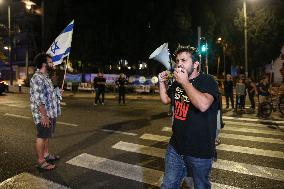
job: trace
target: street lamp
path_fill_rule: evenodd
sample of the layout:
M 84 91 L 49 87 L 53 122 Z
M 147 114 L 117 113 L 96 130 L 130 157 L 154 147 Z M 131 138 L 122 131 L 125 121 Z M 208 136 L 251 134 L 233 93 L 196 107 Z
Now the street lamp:
M 28 74 L 29 74 L 28 70 L 29 56 L 29 34 L 27 34 L 27 43 L 25 55 L 25 65 L 26 75 L 26 79 L 28 79 Z M 35 3 L 29 0 L 23 0 L 22 2 L 24 3 L 27 11 L 30 11 L 32 7 L 33 5 L 34 7 Z
M 223 60 L 224 70 L 223 74 L 225 78 L 226 72 L 226 54 L 225 56 L 227 44 L 226 45 L 225 40 L 220 37 L 217 39 L 218 43 L 220 43 L 222 46 L 223 53 L 222 51 L 223 55 Z

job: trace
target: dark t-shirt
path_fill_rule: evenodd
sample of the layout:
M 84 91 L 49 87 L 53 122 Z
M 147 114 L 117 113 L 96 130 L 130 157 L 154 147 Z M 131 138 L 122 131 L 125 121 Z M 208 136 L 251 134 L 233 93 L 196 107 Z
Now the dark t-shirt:
M 95 77 L 94 80 L 94 88 L 103 89 L 105 88 L 105 85 L 106 79 L 102 77 Z
M 184 89 L 183 89 L 181 85 L 176 82 L 173 83 L 175 89 L 174 110 L 174 119 L 172 128 L 173 132 L 172 136 L 170 140 L 170 144 L 174 147 L 179 154 L 183 155 L 187 155 L 199 158 L 207 159 L 212 158 L 214 153 L 216 132 L 217 121 L 218 99 L 218 87 L 216 82 L 214 78 L 209 75 L 201 74 L 189 82 L 198 90 L 203 93 L 207 93 L 213 96 L 214 100 L 212 104 L 207 111 L 203 112 L 194 107 L 189 100 Z
M 225 80 L 224 83 L 224 90 L 225 94 L 229 94 L 233 93 L 233 82 L 230 80 Z
M 125 85 L 129 84 L 128 83 L 128 81 L 127 80 L 123 78 L 118 78 L 120 79 L 116 80 L 116 84 L 118 85 L 119 89 L 125 89 Z

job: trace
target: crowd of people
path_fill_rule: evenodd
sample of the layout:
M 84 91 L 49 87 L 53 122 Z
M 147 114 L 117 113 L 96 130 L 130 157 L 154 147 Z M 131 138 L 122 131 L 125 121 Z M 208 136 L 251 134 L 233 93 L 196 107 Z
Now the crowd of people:
M 230 104 L 232 110 L 240 109 L 244 112 L 245 108 L 246 99 L 247 95 L 250 102 L 250 108 L 251 112 L 254 112 L 256 108 L 256 103 L 255 99 L 257 99 L 258 104 L 267 101 L 270 94 L 270 88 L 269 77 L 267 76 L 263 76 L 257 84 L 252 78 L 249 78 L 241 77 L 236 81 L 235 85 L 231 75 L 227 74 L 226 78 L 223 84 L 224 88 L 224 95 L 226 99 L 226 105 L 225 109 L 229 110 Z M 235 96 L 234 93 L 234 88 L 235 90 Z

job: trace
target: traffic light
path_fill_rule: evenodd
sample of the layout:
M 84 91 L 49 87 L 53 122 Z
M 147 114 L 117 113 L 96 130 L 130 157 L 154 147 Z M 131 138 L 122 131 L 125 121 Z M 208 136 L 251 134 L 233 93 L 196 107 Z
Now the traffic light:
M 206 44 L 203 44 L 201 47 L 201 52 L 204 52 L 202 53 L 206 52 L 207 49 Z
M 206 39 L 203 37 L 202 37 L 200 41 L 200 52 L 202 53 L 206 53 L 208 49 L 208 47 Z

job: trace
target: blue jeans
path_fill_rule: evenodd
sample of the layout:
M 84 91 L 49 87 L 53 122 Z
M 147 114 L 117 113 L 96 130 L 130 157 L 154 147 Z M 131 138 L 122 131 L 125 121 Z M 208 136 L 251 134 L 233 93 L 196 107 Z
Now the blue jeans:
M 165 173 L 161 187 L 161 189 L 176 189 L 180 188 L 181 183 L 184 177 L 186 177 L 188 173 L 188 172 L 193 174 L 192 175 L 194 183 L 194 188 L 197 189 L 210 189 L 211 187 L 210 179 L 209 175 L 211 170 L 212 164 L 212 158 L 210 159 L 205 159 L 197 158 L 190 156 L 179 155 L 171 145 L 168 145 L 168 146 L 165 159 Z

